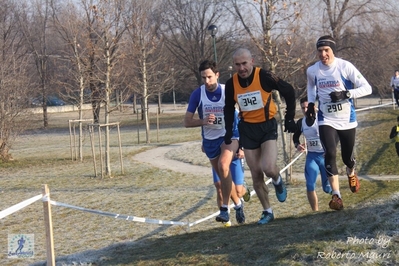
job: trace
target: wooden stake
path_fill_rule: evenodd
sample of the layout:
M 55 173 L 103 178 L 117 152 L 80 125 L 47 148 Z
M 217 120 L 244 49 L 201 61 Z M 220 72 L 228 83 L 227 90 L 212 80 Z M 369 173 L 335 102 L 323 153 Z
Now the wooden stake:
M 47 197 L 47 201 L 43 201 L 44 217 L 46 236 L 46 244 L 47 264 L 49 266 L 55 266 L 55 259 L 54 248 L 53 235 L 52 218 L 51 214 L 50 193 L 47 184 L 44 184 L 43 190 L 42 191 L 43 197 Z

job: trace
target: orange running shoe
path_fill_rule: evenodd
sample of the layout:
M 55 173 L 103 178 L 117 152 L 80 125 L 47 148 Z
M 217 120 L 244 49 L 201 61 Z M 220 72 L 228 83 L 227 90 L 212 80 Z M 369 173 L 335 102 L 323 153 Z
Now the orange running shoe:
M 332 197 L 332 199 L 329 204 L 329 207 L 334 210 L 341 210 L 345 207 L 343 207 L 343 203 L 341 198 L 339 198 L 337 194 L 334 194 Z
M 350 190 L 354 193 L 358 192 L 360 188 L 360 183 L 356 173 L 355 172 L 355 171 L 348 168 L 347 169 L 347 173 L 349 184 Z

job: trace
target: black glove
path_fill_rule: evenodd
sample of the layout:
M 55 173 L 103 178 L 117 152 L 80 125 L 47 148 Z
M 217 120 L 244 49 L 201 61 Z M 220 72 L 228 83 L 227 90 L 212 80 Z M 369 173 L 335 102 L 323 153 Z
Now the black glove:
M 232 131 L 228 133 L 226 130 L 226 133 L 224 137 L 224 141 L 226 145 L 228 145 L 232 143 L 232 140 L 231 140 L 233 133 L 232 135 Z
M 348 91 L 334 91 L 329 94 L 332 102 L 335 103 L 349 98 L 348 93 Z
M 314 103 L 308 103 L 307 110 L 305 114 L 307 118 L 310 118 L 314 120 L 316 116 L 315 110 Z
M 285 125 L 284 123 L 285 128 L 284 132 L 293 133 L 296 131 L 296 124 L 294 120 L 292 119 L 288 120 L 290 119 L 285 119 Z
M 305 117 L 305 121 L 307 126 L 311 127 L 314 123 L 315 121 L 315 117 Z
M 315 107 L 314 108 L 314 103 L 308 103 L 307 110 L 305 114 L 305 121 L 308 127 L 313 125 L 316 118 Z

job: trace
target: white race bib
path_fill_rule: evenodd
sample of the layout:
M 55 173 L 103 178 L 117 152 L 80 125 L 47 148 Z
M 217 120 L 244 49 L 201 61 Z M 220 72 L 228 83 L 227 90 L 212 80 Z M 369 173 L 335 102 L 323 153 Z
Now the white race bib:
M 211 129 L 224 129 L 225 127 L 224 118 L 224 114 L 216 113 L 215 114 L 215 121 L 214 119 L 213 124 L 204 125 L 204 127 Z M 212 113 L 204 113 L 204 117 L 205 117 L 211 114 Z
M 349 101 L 347 100 L 342 100 L 344 101 L 336 102 L 337 103 L 329 102 L 323 103 L 321 106 L 321 112 L 322 110 L 324 116 L 327 117 L 333 118 L 344 119 L 348 118 L 350 115 L 350 109 L 351 105 Z
M 307 138 L 306 141 L 306 146 L 308 151 L 311 152 L 318 152 L 323 151 L 323 147 L 322 146 L 319 138 Z
M 251 111 L 261 109 L 264 107 L 262 99 L 262 96 L 260 91 L 256 91 L 254 92 L 250 92 L 242 94 L 238 94 L 237 97 L 238 103 L 240 107 L 241 111 Z

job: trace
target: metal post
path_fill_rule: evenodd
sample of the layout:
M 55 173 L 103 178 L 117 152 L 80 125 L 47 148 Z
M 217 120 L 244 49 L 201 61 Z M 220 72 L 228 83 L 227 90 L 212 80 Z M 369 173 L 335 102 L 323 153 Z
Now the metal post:
M 208 30 L 209 34 L 212 36 L 213 42 L 214 54 L 215 62 L 217 63 L 218 60 L 217 59 L 216 42 L 216 41 L 215 37 L 218 30 L 217 26 L 215 25 L 210 25 L 207 30 Z
M 174 72 L 174 68 L 171 68 L 172 74 L 172 87 L 173 103 L 174 109 L 176 109 L 175 93 L 175 87 Z

